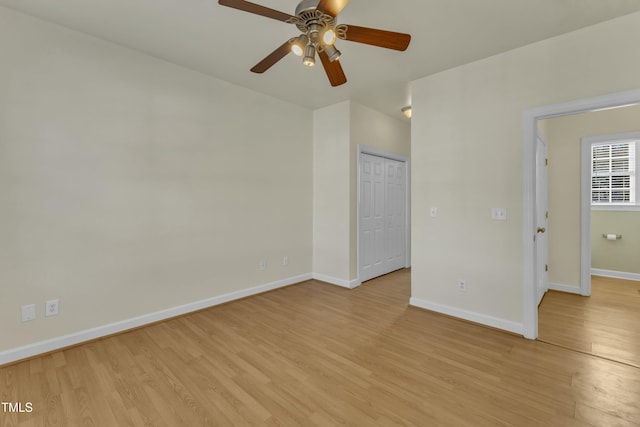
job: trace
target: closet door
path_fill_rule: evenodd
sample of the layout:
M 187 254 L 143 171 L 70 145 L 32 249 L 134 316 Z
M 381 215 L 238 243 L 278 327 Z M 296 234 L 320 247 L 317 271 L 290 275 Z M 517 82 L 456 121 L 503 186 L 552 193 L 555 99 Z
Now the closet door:
M 365 154 L 361 154 L 360 181 L 360 280 L 365 281 L 383 274 L 385 257 L 385 158 Z
M 406 233 L 406 168 L 403 162 L 367 154 L 361 154 L 360 161 L 360 203 L 359 210 L 360 214 L 359 223 L 359 281 L 365 281 L 404 267 L 406 247 L 405 239 Z
M 386 219 L 385 224 L 386 228 L 385 233 L 385 270 L 383 274 L 403 268 L 405 265 L 405 256 L 406 246 L 405 241 L 406 205 L 405 196 L 406 198 L 405 185 L 406 181 L 405 172 L 405 163 L 398 161 L 386 159 L 385 164 L 386 171 L 385 214 Z

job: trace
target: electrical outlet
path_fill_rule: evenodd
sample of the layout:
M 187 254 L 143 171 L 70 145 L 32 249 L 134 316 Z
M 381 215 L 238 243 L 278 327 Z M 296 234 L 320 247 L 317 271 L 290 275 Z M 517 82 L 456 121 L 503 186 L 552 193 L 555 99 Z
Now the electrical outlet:
M 431 207 L 430 212 L 430 216 L 433 218 L 437 217 L 438 209 L 437 207 Z
M 287 266 L 289 262 L 288 256 L 284 256 L 283 259 L 282 264 L 283 266 Z
M 492 208 L 491 214 L 492 220 L 502 221 L 506 221 L 507 219 L 507 209 L 505 208 Z
M 32 304 L 28 305 L 25 305 L 21 307 L 21 318 L 22 322 L 25 322 L 33 320 L 36 318 L 35 305 L 36 304 Z
M 466 292 L 467 290 L 467 288 L 466 281 L 462 279 L 461 278 L 458 282 L 458 291 L 461 292 Z
M 60 300 L 56 299 L 54 300 L 50 300 L 46 302 L 45 307 L 45 316 L 48 316 L 46 317 L 57 315 L 59 311 L 59 301 Z
M 267 263 L 266 260 L 261 260 L 259 264 L 259 267 L 260 271 L 265 271 L 267 267 Z

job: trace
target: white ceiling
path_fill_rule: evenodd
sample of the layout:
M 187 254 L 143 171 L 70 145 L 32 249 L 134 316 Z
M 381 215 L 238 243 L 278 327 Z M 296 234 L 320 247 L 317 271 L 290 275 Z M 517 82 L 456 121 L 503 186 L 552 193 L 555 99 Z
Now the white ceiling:
M 410 81 L 462 64 L 640 10 L 640 0 L 352 0 L 338 17 L 340 23 L 411 33 L 413 41 L 405 53 L 339 40 L 335 45 L 344 53 L 340 60 L 349 82 L 337 88 L 330 87 L 321 65 L 311 68 L 304 67 L 296 56 L 290 54 L 261 76 L 248 70 L 282 43 L 299 33 L 293 25 L 218 5 L 216 0 L 0 0 L 1 5 L 150 54 L 221 79 L 313 109 L 350 99 L 391 115 L 400 116 L 399 109 L 410 103 Z M 292 15 L 297 4 L 297 0 L 254 0 L 260 4 Z

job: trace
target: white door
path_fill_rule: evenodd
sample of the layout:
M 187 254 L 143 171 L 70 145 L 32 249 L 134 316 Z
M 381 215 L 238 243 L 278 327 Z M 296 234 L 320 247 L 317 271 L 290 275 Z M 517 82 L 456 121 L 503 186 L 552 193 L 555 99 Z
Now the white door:
M 406 226 L 405 163 L 368 154 L 361 154 L 360 160 L 359 253 L 359 278 L 362 282 L 396 270 L 404 267 L 406 247 L 405 242 Z
M 386 175 L 385 214 L 386 218 L 385 225 L 386 228 L 385 233 L 386 240 L 385 245 L 385 263 L 386 261 L 385 273 L 400 269 L 405 266 L 405 224 L 406 220 L 405 211 L 405 199 L 406 195 L 405 190 L 405 166 L 404 162 L 387 159 L 385 161 Z
M 536 272 L 537 304 L 541 302 L 542 298 L 548 289 L 548 184 L 548 159 L 546 142 L 538 136 L 536 144 L 536 235 L 535 239 L 536 255 Z
M 376 156 L 362 154 L 360 162 L 360 277 L 362 281 L 378 276 L 382 274 L 384 259 L 384 174 L 384 159 Z

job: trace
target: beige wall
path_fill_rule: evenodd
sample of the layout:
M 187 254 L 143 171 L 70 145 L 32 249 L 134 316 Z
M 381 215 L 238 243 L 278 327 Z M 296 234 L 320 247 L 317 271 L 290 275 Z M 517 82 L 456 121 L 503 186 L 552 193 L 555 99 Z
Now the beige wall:
M 548 141 L 549 173 L 549 282 L 563 285 L 580 286 L 580 202 L 581 138 L 592 136 L 640 131 L 640 106 L 625 108 L 558 117 L 541 121 L 545 129 L 545 135 Z M 592 217 L 592 236 L 599 230 L 600 239 L 592 239 L 592 267 L 616 270 L 595 265 L 603 265 L 604 248 L 613 246 L 604 244 L 601 238 L 604 219 L 610 215 L 594 211 Z M 628 244 L 635 240 L 640 245 L 640 234 L 627 234 Z M 636 265 L 640 257 L 640 253 L 636 252 Z M 631 219 L 635 215 L 621 215 Z M 637 265 L 627 267 L 637 269 Z M 640 211 L 634 214 L 640 217 Z
M 592 268 L 617 272 L 640 274 L 640 211 L 592 211 L 591 222 L 591 247 L 592 259 L 591 264 Z M 611 241 L 603 238 L 603 234 L 618 234 L 622 236 L 621 240 Z
M 410 123 L 402 118 L 393 118 L 352 101 L 347 101 L 314 111 L 314 272 L 324 279 L 345 285 L 355 281 L 358 275 L 357 260 L 357 172 L 358 168 L 357 145 L 361 144 L 410 157 Z
M 473 316 L 477 320 L 517 330 L 523 325 L 523 112 L 528 109 L 640 87 L 640 58 L 637 54 L 637 41 L 640 37 L 640 14 L 633 14 L 466 65 L 415 81 L 412 87 L 413 112 L 412 129 L 412 302 Z M 491 207 L 507 207 L 508 222 L 492 221 L 490 215 Z M 467 293 L 456 291 L 457 279 L 467 279 Z M 437 219 L 429 216 L 429 207 L 439 207 Z
M 312 272 L 312 111 L 301 108 L 144 55 L 131 50 L 0 8 L 0 243 L 0 351 L 116 322 L 152 312 Z M 19 306 L 31 303 L 37 306 L 37 320 L 21 323 Z M 42 316 L 46 299 L 60 298 L 60 315 L 49 318 Z M 267 271 L 259 271 L 259 259 L 268 260 Z M 288 267 L 281 264 L 284 255 L 289 257 Z
M 347 101 L 314 111 L 313 118 L 313 271 L 329 282 L 350 280 L 350 199 L 353 193 L 348 183 L 351 165 L 349 154 L 350 140 L 350 103 Z
M 351 125 L 350 130 L 352 150 L 352 154 L 357 154 L 357 144 L 365 145 L 389 152 L 395 153 L 409 158 L 411 154 L 411 130 L 410 121 L 403 116 L 399 110 L 397 117 L 391 117 L 353 101 L 350 102 L 351 108 Z

